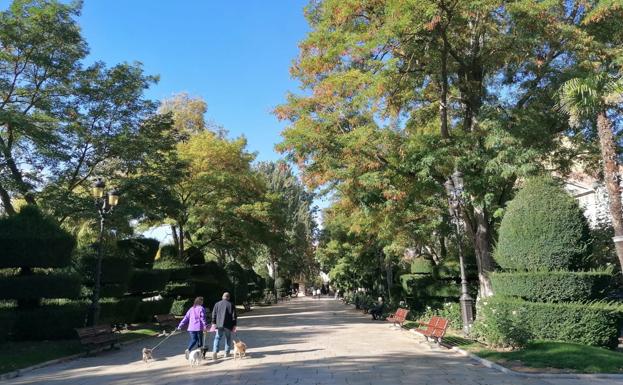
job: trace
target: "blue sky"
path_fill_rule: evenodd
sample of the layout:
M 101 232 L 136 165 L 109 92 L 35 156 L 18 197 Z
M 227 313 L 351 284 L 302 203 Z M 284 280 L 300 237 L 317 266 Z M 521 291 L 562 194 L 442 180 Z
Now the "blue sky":
M 274 151 L 274 144 L 280 141 L 280 132 L 284 126 L 270 113 L 273 108 L 284 101 L 286 91 L 298 91 L 298 83 L 290 78 L 289 68 L 298 51 L 298 42 L 304 38 L 308 27 L 302 11 L 308 0 L 254 0 L 236 1 L 196 0 L 174 1 L 146 0 L 85 0 L 82 16 L 78 19 L 90 48 L 90 60 L 101 60 L 110 65 L 125 61 L 141 61 L 147 74 L 160 74 L 160 82 L 147 92 L 148 97 L 160 100 L 180 91 L 203 97 L 208 103 L 207 119 L 225 127 L 233 138 L 243 134 L 247 138 L 249 150 L 258 152 L 258 160 L 274 160 L 281 156 Z

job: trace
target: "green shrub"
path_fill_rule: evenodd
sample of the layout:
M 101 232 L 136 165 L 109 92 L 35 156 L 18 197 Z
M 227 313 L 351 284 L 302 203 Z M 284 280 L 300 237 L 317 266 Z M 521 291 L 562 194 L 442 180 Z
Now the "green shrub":
M 579 267 L 583 259 L 589 252 L 589 228 L 578 203 L 559 184 L 549 177 L 541 177 L 529 180 L 509 204 L 500 226 L 498 241 L 494 255 L 496 261 L 503 269 L 536 271 L 551 270 L 572 270 Z
M 619 328 L 623 315 L 623 306 L 601 302 L 585 303 L 542 303 L 530 302 L 496 295 L 483 301 L 479 306 L 478 319 L 474 327 L 474 332 L 492 344 L 502 346 L 519 346 L 528 339 L 539 339 L 582 343 L 582 344 L 614 348 L 618 345 Z
M 205 280 L 193 280 L 196 289 L 195 296 L 200 296 L 204 297 L 204 304 L 206 307 L 211 309 L 215 303 L 221 300 L 223 292 L 227 290 L 225 287 L 221 286 L 218 282 Z
M 181 263 L 185 262 L 178 259 L 178 249 L 175 245 L 167 244 L 169 245 L 165 245 L 160 248 L 160 256 L 159 260 L 176 260 L 180 262 Z
M 159 248 L 159 240 L 148 238 L 135 238 L 117 241 L 117 249 L 123 254 L 129 256 L 132 260 L 134 267 L 141 269 L 147 269 L 152 267 Z
M 132 261 L 126 256 L 111 256 L 107 255 L 102 258 L 102 268 L 101 283 L 108 283 L 127 284 L 131 278 L 132 272 Z M 95 279 L 97 256 L 93 254 L 88 254 L 80 257 L 79 261 L 80 269 L 83 275 L 83 281 L 88 284 L 92 285 Z
M 168 314 L 171 308 L 173 300 L 168 298 L 164 298 L 156 301 L 141 301 L 138 306 L 138 310 L 135 317 L 134 322 L 150 322 L 154 320 L 154 316 L 160 314 Z
M 100 301 L 100 323 L 132 323 L 137 317 L 139 307 L 141 303 L 141 299 L 136 297 L 127 297 L 123 298 L 105 298 Z
M 83 327 L 85 323 L 88 305 L 82 302 L 70 302 L 60 305 L 47 305 L 30 309 L 21 309 L 16 312 L 16 321 L 13 328 L 13 334 L 11 338 L 17 340 L 53 340 L 75 338 L 76 336 L 75 328 Z
M 589 299 L 598 299 L 603 297 L 612 279 L 612 271 L 580 272 L 557 271 L 545 272 L 498 272 L 490 274 L 494 293 L 500 295 L 516 297 L 531 301 L 546 302 L 583 301 Z
M 47 268 L 68 266 L 71 261 L 71 255 L 75 245 L 75 239 L 66 231 L 61 228 L 55 220 L 44 215 L 34 206 L 24 206 L 17 215 L 0 218 L 0 268 L 19 267 L 38 267 Z
M 412 274 L 432 274 L 435 265 L 432 260 L 421 257 L 419 257 L 414 259 L 410 266 L 410 270 Z
M 162 291 L 167 283 L 169 275 L 168 270 L 163 270 L 135 269 L 132 275 L 129 286 L 129 292 L 133 294 L 152 293 Z
M 101 285 L 100 292 L 100 297 L 121 297 L 127 293 L 128 289 L 127 284 L 107 283 Z
M 17 309 L 14 305 L 4 304 L 0 306 L 0 342 L 4 342 L 8 340 L 13 333 L 14 329 L 15 322 L 17 321 Z
M 168 283 L 165 287 L 163 293 L 164 296 L 176 299 L 177 298 L 189 298 L 193 296 L 195 292 L 195 285 L 192 283 Z
M 203 253 L 199 248 L 192 246 L 185 250 L 184 251 L 184 256 L 185 262 L 192 265 L 196 265 L 205 263 L 205 257 Z
M 193 299 L 184 299 L 180 300 L 177 300 L 173 301 L 173 302 L 170 309 L 170 314 L 176 315 L 177 316 L 181 316 L 185 315 L 186 311 L 193 305 L 194 301 Z
M 426 322 L 430 320 L 433 316 L 437 316 L 445 318 L 449 320 L 449 328 L 460 329 L 462 328 L 462 318 L 461 313 L 460 304 L 456 302 L 444 302 L 440 308 L 435 308 L 430 306 L 426 308 L 426 311 L 421 315 L 420 319 Z
M 225 269 L 232 284 L 233 303 L 242 303 L 247 301 L 249 293 L 249 278 L 247 273 L 238 263 L 234 261 L 226 265 Z
M 0 299 L 14 299 L 19 300 L 26 299 L 49 298 L 66 298 L 75 299 L 79 297 L 81 292 L 80 280 L 78 276 L 62 272 L 64 273 L 40 273 L 29 275 L 22 275 L 4 276 L 0 277 Z

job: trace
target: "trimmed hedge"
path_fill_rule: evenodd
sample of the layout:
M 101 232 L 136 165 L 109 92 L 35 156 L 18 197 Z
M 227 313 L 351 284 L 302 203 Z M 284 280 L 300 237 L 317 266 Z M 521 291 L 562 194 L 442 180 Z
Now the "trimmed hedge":
M 121 240 L 117 242 L 117 249 L 124 254 L 129 256 L 132 260 L 134 267 L 141 269 L 151 268 L 154 263 L 155 257 L 159 249 L 159 240 L 148 238 L 134 238 L 130 239 Z
M 184 251 L 184 258 L 185 262 L 192 265 L 196 265 L 205 263 L 205 257 L 203 253 L 199 248 L 192 246 L 185 250 Z
M 16 215 L 0 218 L 0 268 L 21 267 L 39 267 L 43 268 L 64 267 L 71 263 L 71 255 L 76 243 L 71 234 L 61 228 L 55 220 L 42 214 L 37 207 L 28 205 L 21 208 L 20 212 Z
M 88 305 L 82 302 L 75 302 L 59 305 L 47 305 L 35 308 L 19 310 L 15 313 L 17 318 L 11 333 L 11 339 L 16 340 L 52 340 L 76 338 L 75 328 L 83 327 L 85 324 Z
M 166 270 L 135 269 L 129 284 L 129 292 L 133 294 L 151 293 L 163 290 L 169 278 L 169 272 Z
M 18 300 L 44 298 L 60 298 L 77 299 L 81 293 L 80 278 L 76 275 L 64 273 L 51 273 L 47 274 L 39 273 L 40 274 L 4 276 L 0 277 L 0 299 L 13 299 Z
M 168 283 L 165 287 L 163 293 L 164 296 L 174 298 L 174 299 L 180 297 L 184 298 L 188 298 L 193 296 L 195 292 L 195 285 L 192 283 Z
M 103 284 L 110 283 L 115 283 L 120 284 L 129 282 L 132 275 L 132 261 L 126 256 L 104 256 L 102 260 L 102 270 L 101 281 Z M 94 281 L 97 259 L 97 255 L 85 255 L 80 260 L 80 267 L 85 277 L 84 281 L 92 284 Z
M 434 269 L 435 264 L 431 260 L 424 258 L 419 257 L 414 259 L 410 266 L 410 270 L 412 274 L 432 274 Z
M 113 298 L 105 298 L 100 301 L 100 323 L 133 323 L 137 316 L 141 299 L 136 297 L 127 297 L 119 299 Z
M 0 308 L 0 342 L 7 341 L 12 333 L 17 319 L 17 308 L 13 306 L 9 305 L 2 305 Z
M 193 305 L 194 300 L 192 299 L 187 299 L 185 300 L 177 300 L 172 303 L 170 310 L 170 314 L 176 315 L 177 316 L 181 316 L 185 315 L 186 311 Z
M 495 261 L 503 268 L 510 270 L 544 271 L 557 270 L 573 270 L 579 268 L 583 257 L 590 253 L 590 238 L 588 224 L 576 200 L 572 197 L 555 181 L 549 177 L 540 177 L 529 180 L 508 205 L 505 215 L 500 225 L 498 241 L 494 254 Z
M 173 300 L 168 298 L 164 298 L 157 301 L 140 301 L 135 318 L 134 317 L 134 322 L 150 322 L 154 320 L 153 316 L 160 314 L 166 314 L 170 311 Z
M 100 297 L 121 297 L 127 293 L 128 289 L 128 284 L 108 283 L 102 285 L 100 289 Z
M 516 297 L 531 301 L 546 302 L 583 301 L 589 299 L 596 299 L 603 298 L 605 291 L 610 285 L 612 278 L 612 271 L 579 272 L 553 271 L 551 272 L 497 272 L 490 275 L 494 293 L 498 295 Z
M 589 345 L 614 348 L 618 345 L 619 327 L 623 318 L 623 305 L 599 302 L 587 303 L 542 303 L 530 302 L 496 295 L 483 301 L 479 310 L 479 319 L 474 326 L 474 331 L 478 336 L 483 337 L 491 344 L 499 346 L 523 346 L 528 340 L 539 339 L 573 342 Z

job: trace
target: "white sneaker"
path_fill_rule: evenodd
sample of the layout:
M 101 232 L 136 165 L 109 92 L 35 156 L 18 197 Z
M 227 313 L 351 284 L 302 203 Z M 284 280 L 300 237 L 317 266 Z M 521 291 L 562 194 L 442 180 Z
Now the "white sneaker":
M 231 353 L 230 355 L 230 352 L 225 352 L 225 357 L 227 357 L 225 358 L 230 357 Z
M 213 352 L 212 354 L 212 358 L 213 360 L 217 360 L 217 352 Z
M 190 352 L 187 348 L 185 351 L 185 359 L 188 360 L 189 358 L 189 354 Z

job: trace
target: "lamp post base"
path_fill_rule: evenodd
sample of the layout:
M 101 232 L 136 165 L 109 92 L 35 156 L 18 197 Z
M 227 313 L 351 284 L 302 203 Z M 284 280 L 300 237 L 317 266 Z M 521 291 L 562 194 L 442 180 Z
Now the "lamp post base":
M 461 311 L 463 326 L 463 331 L 466 336 L 470 334 L 471 329 L 474 319 L 474 313 L 473 306 L 474 302 L 470 295 L 465 292 L 460 298 L 460 303 Z

